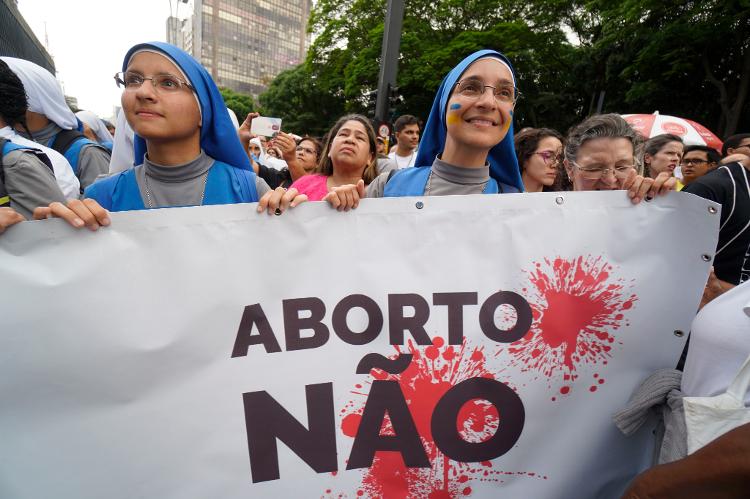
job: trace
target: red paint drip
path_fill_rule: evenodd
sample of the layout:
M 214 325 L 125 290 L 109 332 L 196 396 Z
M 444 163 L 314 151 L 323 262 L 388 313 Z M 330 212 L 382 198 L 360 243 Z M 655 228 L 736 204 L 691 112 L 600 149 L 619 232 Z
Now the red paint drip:
M 552 382 L 575 382 L 578 378 L 578 370 L 585 365 L 591 366 L 606 365 L 611 355 L 615 337 L 611 334 L 623 325 L 624 317 L 623 312 L 632 308 L 637 299 L 636 295 L 627 293 L 628 283 L 612 275 L 614 268 L 600 257 L 581 256 L 569 261 L 561 258 L 536 263 L 533 271 L 529 272 L 530 284 L 526 297 L 532 309 L 534 319 L 529 332 L 520 340 L 511 344 L 507 351 L 513 356 L 511 363 L 525 371 L 536 371 Z M 560 393 L 565 394 L 573 388 L 567 385 L 560 388 Z
M 486 469 L 492 467 L 492 462 L 474 463 L 459 463 L 451 460 L 438 449 L 431 434 L 431 418 L 435 405 L 450 388 L 467 379 L 481 377 L 496 379 L 486 366 L 483 348 L 468 348 L 466 338 L 461 346 L 445 345 L 445 341 L 438 336 L 430 347 L 417 347 L 410 340 L 406 348 L 413 356 L 411 364 L 403 373 L 396 375 L 373 371 L 372 378 L 398 381 L 409 408 L 431 464 L 431 468 L 406 468 L 400 454 L 395 452 L 377 452 L 371 467 L 364 471 L 361 485 L 356 494 L 371 497 L 405 498 L 420 497 L 435 499 L 462 497 L 472 495 L 471 481 L 503 481 L 496 477 L 504 472 Z M 477 442 L 484 441 L 492 437 L 499 427 L 501 416 L 493 405 L 486 400 L 476 399 L 467 402 L 460 410 L 457 420 L 457 429 L 466 441 Z M 349 437 L 355 437 L 365 402 L 364 397 L 348 402 L 340 424 L 342 433 Z M 392 432 L 390 421 L 386 419 L 381 434 Z M 470 465 L 480 464 L 483 468 L 475 468 Z M 357 390 L 354 395 L 365 395 Z M 401 347 L 394 348 L 401 353 Z

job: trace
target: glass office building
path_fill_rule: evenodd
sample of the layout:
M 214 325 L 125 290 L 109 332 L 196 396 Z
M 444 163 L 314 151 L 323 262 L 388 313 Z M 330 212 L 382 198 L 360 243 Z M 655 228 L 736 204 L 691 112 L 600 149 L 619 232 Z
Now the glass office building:
M 15 0 L 0 0 L 0 56 L 10 56 L 31 61 L 55 74 L 55 65 L 50 55 L 36 37 L 20 13 Z
M 255 96 L 263 92 L 272 79 L 281 72 L 303 62 L 309 41 L 306 31 L 307 22 L 312 5 L 311 0 L 194 0 L 192 16 L 184 20 L 170 17 L 167 22 L 167 40 L 189 52 L 207 68 L 218 85 Z

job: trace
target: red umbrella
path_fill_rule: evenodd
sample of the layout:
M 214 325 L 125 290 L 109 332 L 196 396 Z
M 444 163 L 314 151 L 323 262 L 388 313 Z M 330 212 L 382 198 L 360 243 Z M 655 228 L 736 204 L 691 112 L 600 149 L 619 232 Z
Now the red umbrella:
M 626 114 L 621 116 L 630 124 L 632 128 L 647 138 L 666 133 L 673 134 L 681 137 L 686 145 L 706 145 L 721 152 L 722 142 L 717 136 L 705 127 L 694 121 L 672 116 L 659 114 L 658 111 L 652 114 Z

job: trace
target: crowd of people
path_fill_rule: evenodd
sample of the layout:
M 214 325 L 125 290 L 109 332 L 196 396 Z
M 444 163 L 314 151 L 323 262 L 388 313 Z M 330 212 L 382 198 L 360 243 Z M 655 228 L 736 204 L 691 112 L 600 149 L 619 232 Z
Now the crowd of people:
M 122 90 L 122 109 L 115 128 L 89 112 L 72 113 L 53 75 L 30 62 L 10 57 L 0 57 L 0 138 L 2 145 L 0 180 L 0 233 L 22 220 L 61 217 L 74 226 L 95 230 L 111 224 L 110 212 L 158 208 L 257 202 L 257 211 L 277 215 L 304 202 L 321 201 L 342 212 L 356 208 L 362 198 L 613 190 L 625 191 L 634 204 L 681 189 L 722 205 L 720 237 L 712 272 L 704 293 L 704 311 L 733 318 L 726 328 L 732 339 L 714 367 L 726 374 L 738 368 L 750 352 L 750 335 L 736 334 L 737 328 L 750 333 L 750 181 L 750 133 L 726 137 L 722 151 L 699 145 L 685 145 L 679 136 L 666 134 L 644 139 L 618 113 L 589 116 L 564 134 L 548 128 L 526 128 L 514 134 L 513 113 L 519 94 L 516 72 L 502 53 L 486 49 L 468 55 L 443 78 L 424 126 L 418 117 L 403 115 L 394 122 L 396 144 L 387 151 L 388 139 L 377 137 L 369 118 L 355 114 L 340 117 L 323 139 L 281 131 L 270 137 L 252 135 L 252 122 L 259 116 L 252 112 L 240 124 L 226 107 L 207 69 L 185 52 L 164 42 L 136 44 L 125 57 L 115 81 Z M 633 495 L 654 486 L 669 491 L 670 477 L 700 467 L 702 456 L 738 452 L 736 442 L 718 439 L 701 454 L 678 456 L 669 473 L 658 475 L 659 468 L 634 483 Z M 694 331 L 693 344 L 703 344 L 701 352 L 688 351 L 685 379 L 694 379 L 690 366 L 701 365 L 702 375 L 712 375 L 702 355 L 722 331 Z M 737 470 L 748 472 L 747 459 L 723 460 L 726 472 L 703 476 L 721 486 L 738 486 Z M 695 383 L 681 387 L 685 395 L 716 395 L 722 386 Z

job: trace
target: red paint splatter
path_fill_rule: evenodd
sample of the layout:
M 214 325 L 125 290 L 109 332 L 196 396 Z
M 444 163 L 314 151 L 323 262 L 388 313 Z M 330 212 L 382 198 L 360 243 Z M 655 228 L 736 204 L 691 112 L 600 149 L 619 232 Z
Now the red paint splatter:
M 341 428 L 344 435 L 351 437 L 355 437 L 361 420 L 361 414 L 353 413 L 344 417 L 341 424 Z
M 537 371 L 550 380 L 575 381 L 579 377 L 578 370 L 584 365 L 606 365 L 612 354 L 612 345 L 616 342 L 611 333 L 623 325 L 624 316 L 622 312 L 631 309 L 637 299 L 636 295 L 627 293 L 628 283 L 612 275 L 614 268 L 600 257 L 580 256 L 570 261 L 560 258 L 535 264 L 534 270 L 529 273 L 530 284 L 526 297 L 532 309 L 533 321 L 529 332 L 520 340 L 512 344 L 508 349 L 513 358 L 510 365 L 519 366 L 525 371 Z M 572 387 L 562 386 L 559 393 L 568 394 Z
M 462 497 L 472 495 L 471 481 L 502 482 L 499 476 L 505 474 L 532 476 L 524 472 L 511 472 L 491 470 L 492 462 L 479 463 L 481 468 L 472 467 L 470 463 L 459 463 L 451 460 L 438 449 L 431 434 L 431 418 L 435 405 L 450 388 L 467 379 L 478 377 L 496 378 L 486 367 L 483 347 L 468 348 L 466 338 L 461 346 L 445 345 L 443 338 L 435 338 L 432 346 L 418 348 L 410 340 L 407 346 L 408 353 L 413 355 L 412 362 L 402 374 L 394 375 L 372 370 L 372 379 L 398 381 L 431 464 L 431 468 L 407 468 L 398 452 L 377 452 L 370 469 L 364 470 L 361 487 L 357 492 L 369 497 L 405 498 L 410 497 L 423 497 L 434 499 Z M 478 442 L 491 438 L 499 427 L 501 416 L 493 405 L 484 400 L 476 399 L 466 403 L 458 413 L 457 428 L 465 441 Z M 341 430 L 344 435 L 354 437 L 360 422 L 365 400 L 361 398 L 347 403 L 346 414 L 341 420 Z M 386 419 L 381 434 L 392 432 L 390 421 Z M 365 394 L 352 391 L 357 395 Z M 395 349 L 400 353 L 401 347 Z

